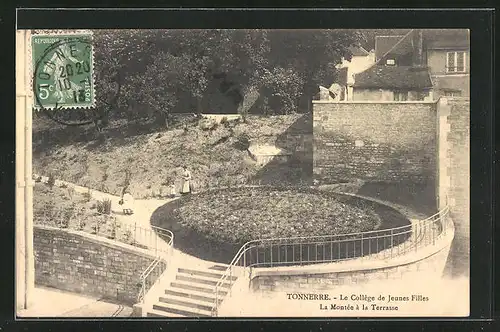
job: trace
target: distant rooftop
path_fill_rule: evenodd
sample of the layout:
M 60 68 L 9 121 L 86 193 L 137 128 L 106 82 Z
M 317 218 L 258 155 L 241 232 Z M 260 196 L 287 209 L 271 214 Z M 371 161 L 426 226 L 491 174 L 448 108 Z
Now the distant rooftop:
M 404 36 L 402 35 L 398 35 L 394 36 L 376 36 L 375 39 L 375 55 L 377 61 L 396 45 Z
M 432 87 L 429 72 L 427 68 L 418 68 L 406 66 L 391 66 L 375 65 L 365 71 L 355 75 L 355 81 L 353 85 L 356 88 L 385 88 L 408 89 L 423 89 Z
M 470 37 L 468 29 L 425 29 L 423 32 L 426 45 L 427 49 L 447 49 L 466 48 L 470 48 Z

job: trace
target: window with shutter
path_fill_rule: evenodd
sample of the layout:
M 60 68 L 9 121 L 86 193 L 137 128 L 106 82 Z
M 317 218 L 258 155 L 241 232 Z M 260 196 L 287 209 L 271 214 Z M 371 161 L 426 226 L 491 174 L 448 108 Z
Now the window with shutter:
M 462 73 L 466 72 L 466 53 L 462 51 L 458 52 L 447 52 L 446 55 L 447 59 L 446 60 L 446 72 L 449 73 Z
M 395 90 L 397 91 L 394 91 L 394 101 L 407 101 L 408 99 L 408 91 L 399 90 Z

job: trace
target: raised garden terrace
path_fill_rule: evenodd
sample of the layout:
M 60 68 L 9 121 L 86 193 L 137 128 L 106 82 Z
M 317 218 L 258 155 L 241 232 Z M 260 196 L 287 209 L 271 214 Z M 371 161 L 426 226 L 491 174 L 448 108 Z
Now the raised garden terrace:
M 275 238 L 306 237 L 358 233 L 409 225 L 408 219 L 398 212 L 386 206 L 362 199 L 309 188 L 292 188 L 265 186 L 258 187 L 242 187 L 211 190 L 185 197 L 166 204 L 154 212 L 151 221 L 153 225 L 172 230 L 176 237 L 176 248 L 187 253 L 203 259 L 225 263 L 229 263 L 240 247 L 248 241 Z M 341 247 L 343 254 L 335 253 L 336 257 L 343 259 L 348 253 Z

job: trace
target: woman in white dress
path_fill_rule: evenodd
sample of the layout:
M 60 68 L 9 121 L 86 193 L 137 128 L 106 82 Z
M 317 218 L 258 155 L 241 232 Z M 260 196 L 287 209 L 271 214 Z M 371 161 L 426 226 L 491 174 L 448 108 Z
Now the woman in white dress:
M 183 166 L 182 182 L 181 187 L 181 194 L 187 194 L 191 193 L 191 185 L 192 177 L 190 172 L 187 168 L 186 166 Z

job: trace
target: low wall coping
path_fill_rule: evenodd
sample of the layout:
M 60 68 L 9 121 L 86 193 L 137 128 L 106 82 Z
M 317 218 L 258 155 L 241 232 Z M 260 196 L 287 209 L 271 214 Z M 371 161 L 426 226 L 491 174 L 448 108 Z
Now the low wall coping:
M 156 257 L 151 251 L 131 245 L 124 243 L 119 242 L 115 240 L 109 239 L 105 237 L 96 235 L 81 231 L 69 229 L 63 229 L 55 227 L 42 225 L 34 225 L 34 228 L 50 231 L 55 231 L 73 235 L 81 237 L 87 240 L 97 244 L 104 245 L 115 248 L 115 249 L 124 250 L 134 254 L 146 255 L 152 259 Z
M 407 265 L 421 261 L 434 255 L 445 249 L 451 242 L 454 237 L 454 227 L 452 226 L 447 231 L 445 235 L 438 238 L 434 245 L 430 245 L 397 257 L 382 260 L 372 259 L 366 257 L 329 263 L 323 263 L 304 266 L 287 266 L 268 268 L 253 268 L 251 274 L 252 279 L 259 276 L 283 276 L 333 273 L 383 269 Z

